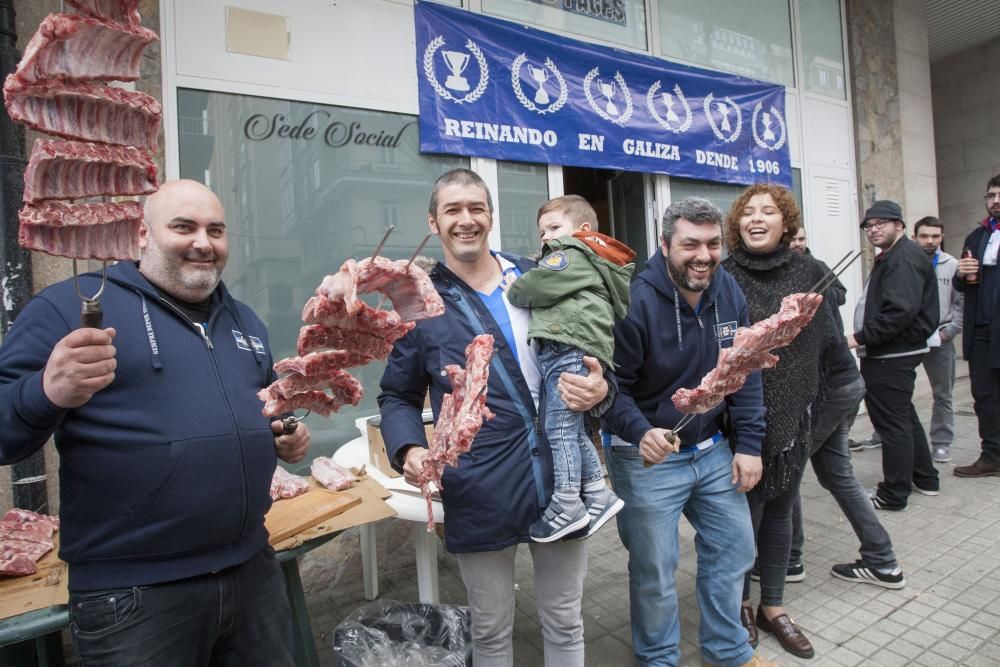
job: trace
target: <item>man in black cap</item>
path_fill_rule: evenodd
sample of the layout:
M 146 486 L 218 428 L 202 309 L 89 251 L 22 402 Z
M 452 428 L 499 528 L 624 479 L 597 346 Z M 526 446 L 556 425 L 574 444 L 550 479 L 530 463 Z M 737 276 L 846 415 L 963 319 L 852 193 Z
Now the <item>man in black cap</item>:
M 872 492 L 872 501 L 876 509 L 898 511 L 905 510 L 912 487 L 925 495 L 938 495 L 940 478 L 933 464 L 926 436 L 912 402 L 917 367 L 928 348 L 927 340 L 937 328 L 939 318 L 937 282 L 932 263 L 921 249 L 905 235 L 905 226 L 900 206 L 893 201 L 879 200 L 867 210 L 861 225 L 870 243 L 881 251 L 876 257 L 865 291 L 855 311 L 855 332 L 848 337 L 849 347 L 857 348 L 861 361 L 861 372 L 867 388 L 865 403 L 874 428 L 882 437 L 883 480 Z

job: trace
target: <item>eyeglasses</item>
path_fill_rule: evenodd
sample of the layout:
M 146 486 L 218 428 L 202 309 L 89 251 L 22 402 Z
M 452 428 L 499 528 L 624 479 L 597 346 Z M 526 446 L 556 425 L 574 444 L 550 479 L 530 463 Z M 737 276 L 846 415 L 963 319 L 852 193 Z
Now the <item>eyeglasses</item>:
M 875 228 L 881 228 L 890 223 L 896 221 L 885 219 L 873 219 L 867 222 L 866 222 L 861 225 L 861 229 L 867 232 Z
M 993 192 L 989 193 L 983 196 L 984 201 L 989 202 L 995 200 L 1000 200 L 1000 192 Z

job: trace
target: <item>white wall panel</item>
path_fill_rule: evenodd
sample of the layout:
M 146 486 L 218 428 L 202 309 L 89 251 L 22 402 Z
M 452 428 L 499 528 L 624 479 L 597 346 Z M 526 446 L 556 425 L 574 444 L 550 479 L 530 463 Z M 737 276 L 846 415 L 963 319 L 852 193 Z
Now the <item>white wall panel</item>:
M 805 95 L 803 101 L 803 132 L 806 159 L 810 165 L 824 165 L 839 168 L 852 168 L 851 122 L 850 110 L 846 103 L 812 95 Z
M 417 113 L 417 94 L 414 53 L 415 43 L 412 5 L 384 0 L 338 0 L 334 2 L 302 0 L 172 0 L 176 47 L 173 51 L 177 85 L 196 87 L 199 83 L 209 89 L 230 90 L 239 86 L 252 86 L 254 92 L 275 97 L 411 113 Z M 226 5 L 238 8 L 288 16 L 290 28 L 290 60 L 273 59 L 226 52 Z

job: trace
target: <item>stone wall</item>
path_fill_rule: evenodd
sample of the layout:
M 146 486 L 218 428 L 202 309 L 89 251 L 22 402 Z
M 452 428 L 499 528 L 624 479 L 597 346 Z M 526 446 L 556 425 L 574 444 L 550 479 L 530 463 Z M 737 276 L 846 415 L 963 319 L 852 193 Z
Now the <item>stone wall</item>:
M 22 51 L 35 32 L 42 19 L 48 14 L 61 11 L 63 3 L 59 0 L 15 0 L 16 24 L 18 36 L 18 49 Z M 48 285 L 72 276 L 72 265 L 71 260 L 49 256 L 41 253 L 32 253 L 33 290 L 35 294 Z M 156 43 L 146 50 L 141 67 L 141 80 L 136 83 L 135 88 L 160 99 L 162 94 L 161 55 L 160 45 Z M 46 469 L 48 476 L 48 495 L 50 512 L 58 512 L 58 455 L 51 442 L 45 447 Z M 142 0 L 139 7 L 144 26 L 159 33 L 159 2 L 155 0 Z M 5 512 L 12 504 L 12 493 L 10 469 L 4 465 L 0 470 L 0 513 Z M 35 139 L 42 135 L 26 130 L 25 137 L 26 143 L 25 154 L 30 156 L 30 149 Z M 155 159 L 163 175 L 163 133 L 161 128 L 158 154 Z M 101 269 L 101 262 L 83 262 L 81 268 L 85 270 Z
M 948 250 L 954 254 L 961 253 L 961 240 L 986 214 L 982 197 L 985 193 L 987 180 L 1000 172 L 1000 38 L 964 51 L 932 64 L 931 71 L 938 180 L 941 219 L 945 222 Z

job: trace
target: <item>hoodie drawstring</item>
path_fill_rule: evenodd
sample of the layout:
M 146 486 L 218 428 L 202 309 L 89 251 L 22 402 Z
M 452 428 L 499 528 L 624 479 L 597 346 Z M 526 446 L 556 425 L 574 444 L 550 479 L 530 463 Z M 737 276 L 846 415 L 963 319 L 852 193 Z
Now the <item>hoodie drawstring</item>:
M 141 291 L 136 290 L 140 297 L 141 302 L 144 325 L 150 347 L 152 366 L 154 370 L 159 370 L 163 368 L 160 358 L 155 332 L 145 297 Z

